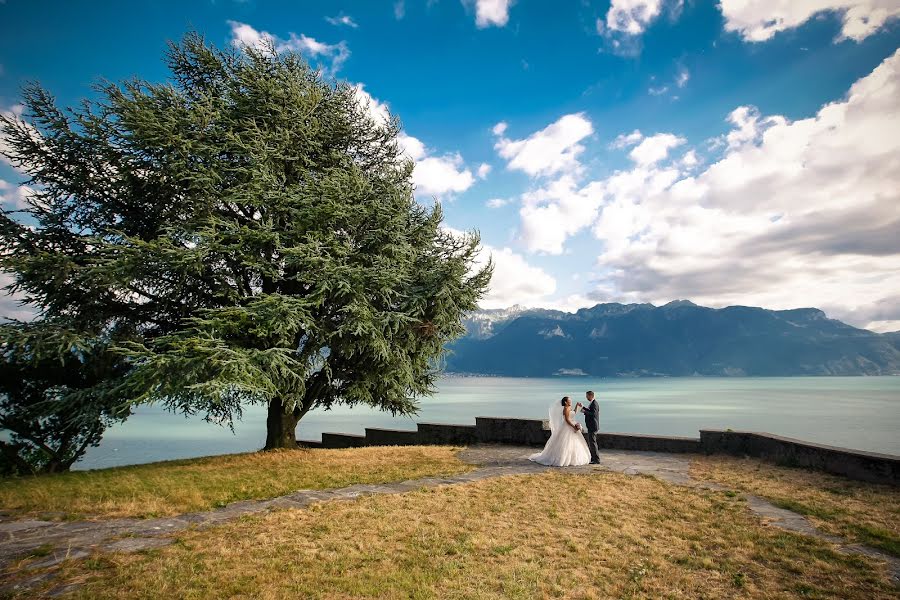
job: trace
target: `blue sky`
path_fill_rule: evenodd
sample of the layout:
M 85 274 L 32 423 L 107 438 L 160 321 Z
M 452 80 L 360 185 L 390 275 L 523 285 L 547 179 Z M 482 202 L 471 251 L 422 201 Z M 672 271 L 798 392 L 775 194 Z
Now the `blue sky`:
M 297 50 L 330 75 L 360 85 L 360 96 L 378 116 L 386 108 L 401 118 L 421 202 L 442 201 L 450 229 L 479 229 L 498 270 L 486 308 L 521 304 L 570 310 L 604 301 L 667 301 L 683 297 L 708 305 L 748 304 L 779 308 L 818 306 L 837 318 L 879 330 L 900 329 L 900 86 L 900 4 L 881 0 L 721 1 L 632 0 L 551 2 L 539 0 L 427 0 L 339 2 L 209 1 L 181 2 L 56 2 L 9 0 L 0 4 L 0 109 L 15 112 L 22 83 L 36 78 L 66 106 L 92 95 L 91 83 L 137 76 L 158 82 L 168 76 L 161 59 L 167 42 L 194 28 L 217 46 L 272 38 L 280 48 Z M 23 175 L 0 163 L 0 196 L 7 207 L 24 201 Z

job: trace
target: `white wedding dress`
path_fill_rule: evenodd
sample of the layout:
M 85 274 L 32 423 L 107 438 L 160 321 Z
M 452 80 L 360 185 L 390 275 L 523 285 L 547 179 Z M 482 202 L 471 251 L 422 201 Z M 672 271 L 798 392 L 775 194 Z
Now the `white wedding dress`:
M 563 411 L 564 407 L 557 402 L 550 407 L 549 416 L 551 435 L 542 452 L 529 456 L 529 460 L 548 466 L 575 466 L 588 464 L 590 460 L 590 452 L 582 431 L 576 431 L 566 423 Z

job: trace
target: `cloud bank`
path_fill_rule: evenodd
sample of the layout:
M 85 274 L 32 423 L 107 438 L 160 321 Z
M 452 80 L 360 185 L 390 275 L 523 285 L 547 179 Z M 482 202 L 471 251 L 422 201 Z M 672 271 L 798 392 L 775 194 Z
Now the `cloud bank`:
M 232 44 L 237 47 L 247 46 L 255 48 L 262 48 L 271 45 L 278 52 L 294 51 L 300 53 L 310 61 L 321 60 L 321 68 L 326 75 L 333 76 L 338 72 L 350 55 L 346 42 L 342 41 L 335 44 L 324 43 L 303 34 L 290 33 L 286 40 L 264 31 L 260 31 L 247 24 L 235 21 L 228 21 L 232 34 Z
M 752 106 L 739 106 L 725 118 L 732 128 L 716 143 L 721 152 L 703 168 L 704 154 L 675 133 L 644 135 L 639 131 L 621 134 L 609 146 L 626 153 L 634 165 L 597 180 L 583 181 L 574 149 L 582 137 L 562 136 L 566 144 L 540 144 L 540 151 L 525 152 L 530 140 L 545 140 L 547 128 L 518 141 L 498 143 L 498 153 L 525 172 L 546 177 L 521 197 L 519 240 L 528 251 L 561 254 L 569 237 L 588 228 L 604 249 L 596 262 L 599 283 L 583 301 L 667 301 L 685 297 L 710 306 L 745 304 L 782 308 L 816 305 L 834 317 L 878 330 L 896 328 L 900 316 L 900 50 L 852 86 L 844 98 L 821 107 L 813 117 L 792 121 L 781 115 L 763 115 Z M 592 130 L 589 120 L 580 130 Z
M 399 135 L 399 143 L 408 157 L 415 162 L 413 177 L 417 196 L 435 197 L 440 199 L 464 192 L 475 183 L 476 177 L 466 165 L 462 157 L 458 152 L 434 156 L 422 141 L 405 133 Z M 387 123 L 390 117 L 388 105 L 374 98 L 365 89 L 364 84 L 355 84 L 355 89 L 358 101 L 367 108 L 369 114 L 376 123 Z M 477 169 L 477 176 L 482 179 L 488 176 L 490 165 L 482 164 Z
M 900 4 L 894 0 L 721 0 L 720 7 L 724 17 L 726 30 L 738 32 L 744 40 L 751 42 L 760 42 L 768 40 L 781 31 L 801 26 L 814 17 L 825 12 L 835 12 L 840 15 L 842 26 L 838 40 L 849 39 L 859 42 L 880 29 L 890 20 L 900 16 Z

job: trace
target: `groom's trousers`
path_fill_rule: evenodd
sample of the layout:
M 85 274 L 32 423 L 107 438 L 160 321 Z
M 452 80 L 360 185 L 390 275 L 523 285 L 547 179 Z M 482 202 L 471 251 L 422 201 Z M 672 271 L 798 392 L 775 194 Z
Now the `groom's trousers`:
M 597 440 L 598 431 L 588 431 L 586 435 L 592 462 L 599 462 L 599 454 Z

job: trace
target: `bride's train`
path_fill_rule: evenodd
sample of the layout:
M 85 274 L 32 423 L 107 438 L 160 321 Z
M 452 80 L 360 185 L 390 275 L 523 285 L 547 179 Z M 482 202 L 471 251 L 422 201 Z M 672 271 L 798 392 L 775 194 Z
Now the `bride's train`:
M 529 456 L 529 460 L 548 466 L 576 466 L 585 465 L 590 462 L 590 452 L 586 441 L 582 432 L 576 430 L 567 423 L 564 414 L 565 406 L 555 402 L 550 409 L 550 422 L 551 436 L 541 452 Z

